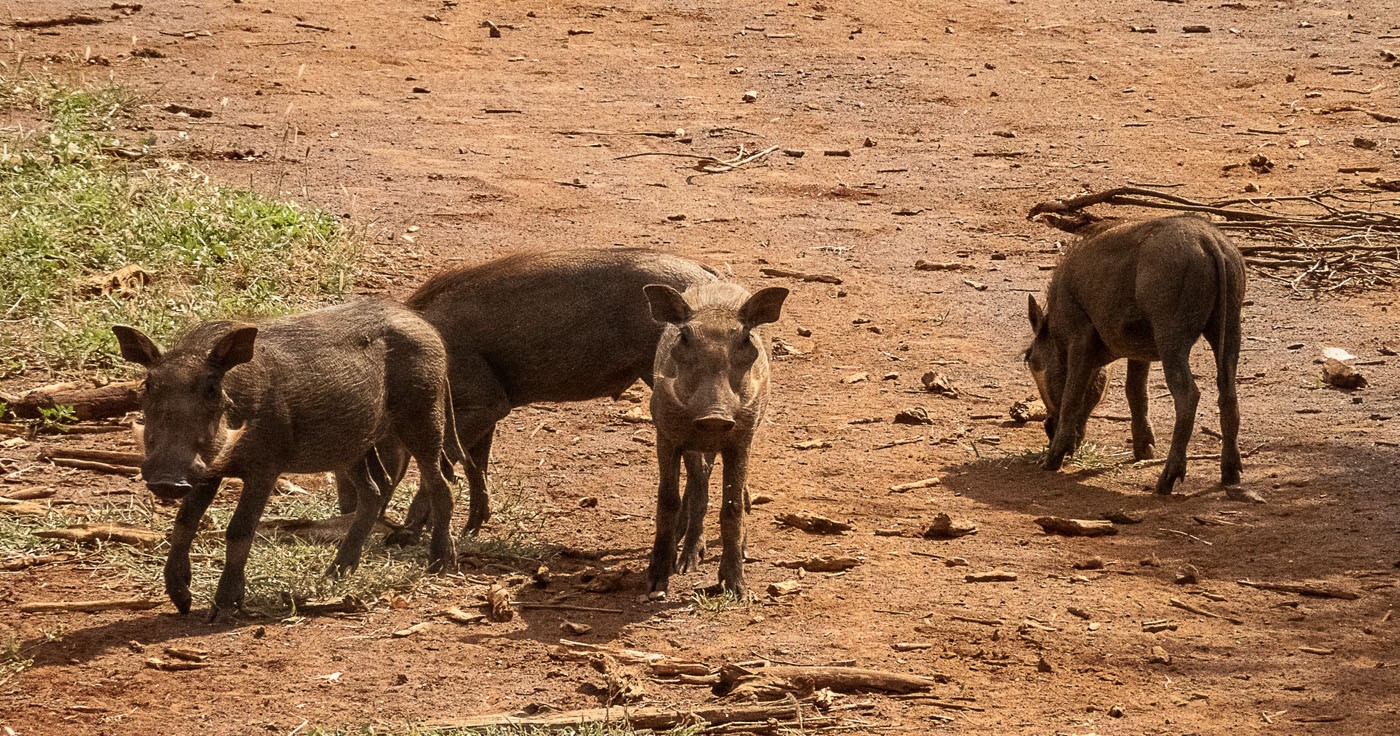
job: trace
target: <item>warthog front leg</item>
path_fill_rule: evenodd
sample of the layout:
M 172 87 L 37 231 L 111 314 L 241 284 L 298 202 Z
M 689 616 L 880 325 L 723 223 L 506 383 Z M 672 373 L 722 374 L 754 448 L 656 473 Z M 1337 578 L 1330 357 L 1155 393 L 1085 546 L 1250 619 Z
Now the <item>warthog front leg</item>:
M 213 606 L 209 617 L 211 621 L 218 620 L 221 613 L 241 610 L 244 599 L 246 580 L 246 566 L 257 525 L 276 482 L 277 474 L 244 477 L 244 488 L 226 531 L 226 556 L 225 565 L 217 587 Z
M 704 555 L 704 547 L 702 539 L 704 519 L 708 509 L 709 483 L 714 457 L 712 453 L 687 452 L 683 455 L 686 472 L 686 484 L 683 498 L 682 525 L 684 534 L 679 562 L 679 571 L 686 572 L 698 569 Z
M 184 499 L 176 515 L 170 538 L 171 549 L 164 567 L 164 580 L 167 594 L 181 614 L 188 614 L 193 603 L 189 587 L 192 577 L 189 552 L 200 521 L 210 505 L 219 487 L 221 478 L 197 483 L 192 491 Z
M 674 570 L 676 559 L 676 532 L 681 520 L 681 500 L 679 486 L 679 477 L 682 452 L 674 444 L 661 436 L 658 431 L 657 448 L 659 475 L 655 538 L 648 570 L 649 595 L 654 598 L 664 598 L 668 590 L 669 578 Z
M 1176 415 L 1171 445 L 1167 461 L 1156 487 L 1157 494 L 1170 494 L 1177 483 L 1185 477 L 1187 448 L 1193 430 L 1199 398 L 1199 390 L 1190 369 L 1188 349 L 1170 354 L 1164 352 L 1162 364 L 1167 384 L 1174 401 Z
M 1062 466 L 1064 459 L 1078 447 L 1083 438 L 1089 413 L 1094 408 L 1090 390 L 1095 372 L 1082 350 L 1071 347 L 1066 355 L 1066 377 L 1062 398 L 1054 424 L 1054 431 L 1043 467 L 1047 470 L 1057 470 Z
M 720 531 L 722 548 L 719 572 L 719 582 L 722 589 L 734 593 L 742 599 L 748 595 L 743 572 L 743 552 L 746 543 L 744 525 L 746 477 L 749 451 L 747 440 L 722 452 L 723 478 L 722 504 L 720 511 Z
M 1150 365 L 1149 361 L 1128 360 L 1125 385 L 1127 402 L 1130 408 L 1132 437 L 1134 458 L 1137 462 L 1154 458 L 1155 436 L 1150 422 L 1147 389 L 1148 376 Z

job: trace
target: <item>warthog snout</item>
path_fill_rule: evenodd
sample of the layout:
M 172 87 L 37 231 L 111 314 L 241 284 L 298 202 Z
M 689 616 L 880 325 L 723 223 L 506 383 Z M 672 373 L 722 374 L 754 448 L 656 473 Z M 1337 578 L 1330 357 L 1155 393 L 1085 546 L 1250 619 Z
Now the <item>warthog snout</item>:
M 730 431 L 735 427 L 736 423 L 732 417 L 724 414 L 714 413 L 694 420 L 693 424 L 696 429 L 704 432 L 715 433 L 721 433 Z
M 193 490 L 193 485 L 185 480 L 160 479 L 147 481 L 147 488 L 160 499 L 173 501 L 182 499 Z

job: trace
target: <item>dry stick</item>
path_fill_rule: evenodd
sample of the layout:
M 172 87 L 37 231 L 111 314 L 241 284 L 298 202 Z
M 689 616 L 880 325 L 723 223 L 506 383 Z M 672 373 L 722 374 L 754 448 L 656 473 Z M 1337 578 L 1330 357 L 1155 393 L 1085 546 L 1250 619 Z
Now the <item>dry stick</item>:
M 70 601 L 21 603 L 17 607 L 19 611 L 28 613 L 51 612 L 98 612 L 112 610 L 147 610 L 159 606 L 163 602 L 143 599 L 114 599 L 110 600 Z
M 952 620 L 966 622 L 989 626 L 999 626 L 1005 624 L 1004 620 L 999 618 L 995 619 L 987 619 L 958 615 L 955 614 L 948 617 Z
M 747 706 L 719 705 L 687 711 L 656 707 L 627 708 L 623 707 L 585 709 L 521 717 L 510 713 L 505 713 L 431 722 L 421 727 L 425 732 L 465 729 L 481 729 L 496 726 L 531 726 L 547 729 L 577 726 L 588 724 L 625 723 L 638 730 L 667 730 L 699 721 L 711 725 L 742 723 L 765 723 L 771 719 L 783 722 L 794 721 L 805 709 L 816 710 L 812 703 L 793 701 Z
M 1208 546 L 1213 546 L 1213 543 L 1197 536 L 1187 533 L 1183 531 L 1165 528 L 1158 528 L 1159 531 L 1171 533 L 1185 537 L 1204 544 Z
M 1243 620 L 1230 616 L 1218 614 L 1189 604 L 1176 598 L 1169 598 L 1170 605 L 1195 614 L 1211 618 L 1225 620 L 1236 625 L 1244 624 Z
M 50 460 L 54 465 L 111 474 L 131 476 L 139 472 L 139 468 L 126 465 L 114 465 L 106 463 L 87 460 L 60 458 L 54 458 Z
M 512 605 L 516 605 L 522 608 L 542 610 L 555 610 L 581 612 L 590 612 L 616 614 L 621 614 L 625 612 L 621 609 L 583 606 L 566 604 L 559 604 L 537 603 L 521 601 L 512 601 Z
M 122 465 L 137 468 L 145 461 L 142 453 L 95 450 L 71 449 L 46 446 L 41 446 L 37 457 L 41 460 L 55 460 L 66 459 L 96 461 L 113 465 Z
M 914 437 L 891 441 L 877 445 L 871 448 L 873 450 L 887 449 L 898 446 L 922 441 L 928 438 L 922 436 Z
M 1239 585 L 1278 592 L 1291 593 L 1308 596 L 1336 598 L 1350 600 L 1358 599 L 1360 594 L 1352 591 L 1328 586 L 1298 583 L 1274 583 L 1250 581 L 1246 579 L 1237 581 Z

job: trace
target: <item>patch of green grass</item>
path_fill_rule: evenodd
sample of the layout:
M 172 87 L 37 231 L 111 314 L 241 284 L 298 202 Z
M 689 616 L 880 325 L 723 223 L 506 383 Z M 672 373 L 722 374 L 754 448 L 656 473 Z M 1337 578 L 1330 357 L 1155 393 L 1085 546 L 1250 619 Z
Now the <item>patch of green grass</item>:
M 250 554 L 247 572 L 246 609 L 275 617 L 292 613 L 299 602 L 349 595 L 370 602 L 390 591 L 412 592 L 426 574 L 427 552 L 424 545 L 402 548 L 384 545 L 380 538 L 372 538 L 364 551 L 358 571 L 341 578 L 324 576 L 337 551 L 335 544 L 306 541 L 291 535 L 258 533 Z M 26 554 L 42 554 L 77 546 L 36 537 L 34 532 L 65 527 L 81 521 L 123 522 L 161 531 L 171 528 L 175 507 L 159 506 L 150 494 L 138 492 L 126 497 L 113 496 L 77 517 L 51 511 L 47 516 L 0 515 L 0 560 Z M 197 607 L 208 605 L 212 600 L 225 555 L 224 532 L 232 515 L 235 496 L 224 489 L 215 500 L 192 547 L 192 591 Z M 169 551 L 164 543 L 150 550 L 119 544 L 104 544 L 97 548 L 92 563 L 109 571 L 108 584 L 133 586 L 154 599 L 164 599 L 163 566 Z M 323 519 L 338 515 L 332 492 L 320 494 L 286 494 L 274 496 L 264 516 Z
M 737 607 L 747 607 L 748 603 L 731 591 L 725 591 L 715 594 L 702 590 L 695 590 L 691 596 L 691 606 L 693 610 L 713 615 L 719 614 Z
M 33 664 L 33 660 L 24 649 L 18 639 L 10 639 L 0 650 L 0 686 L 4 685 Z
M 1130 457 L 1131 453 L 1123 450 L 1111 450 L 1093 443 L 1083 443 L 1066 459 L 1065 465 L 1085 470 L 1099 470 L 1115 466 L 1123 462 L 1125 457 Z M 1023 466 L 1038 466 L 1043 463 L 1048 453 L 1047 446 L 1036 449 L 1028 449 L 1015 453 L 1001 452 L 994 455 L 982 455 L 978 452 L 976 459 L 969 464 L 973 467 L 1004 469 Z
M 360 243 L 327 213 L 216 185 L 187 163 L 155 156 L 150 141 L 121 140 L 114 132 L 133 107 L 133 99 L 119 88 L 71 89 L 51 82 L 0 78 L 0 107 L 31 109 L 44 119 L 37 129 L 0 135 L 0 259 L 7 273 L 0 281 L 0 356 L 0 376 L 37 367 L 52 372 L 110 368 L 120 363 L 110 325 L 130 324 L 163 341 L 198 320 L 234 316 L 255 317 L 291 312 L 333 301 L 349 288 Z M 94 285 L 97 280 L 126 266 L 137 266 L 146 274 L 115 290 Z M 135 162 L 114 154 L 118 151 L 143 153 Z

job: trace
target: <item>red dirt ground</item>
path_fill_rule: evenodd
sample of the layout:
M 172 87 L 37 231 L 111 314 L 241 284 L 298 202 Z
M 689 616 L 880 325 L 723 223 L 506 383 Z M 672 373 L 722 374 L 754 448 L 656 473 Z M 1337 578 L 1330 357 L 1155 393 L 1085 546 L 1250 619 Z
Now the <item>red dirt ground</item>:
M 1400 651 L 1395 624 L 1399 369 L 1379 348 L 1396 345 L 1393 289 L 1305 298 L 1255 273 L 1250 286 L 1241 369 L 1245 482 L 1267 505 L 1227 501 L 1212 461 L 1196 461 L 1177 496 L 1151 494 L 1158 467 L 1044 472 L 1027 463 L 973 462 L 1043 447 L 1042 427 L 988 418 L 1035 391 L 1018 355 L 1028 340 L 1024 300 L 1045 286 L 1059 233 L 1023 219 L 1032 203 L 1133 182 L 1169 185 L 1198 200 L 1237 195 L 1251 182 L 1271 196 L 1358 182 L 1339 167 L 1374 166 L 1396 179 L 1400 129 L 1357 112 L 1317 114 L 1340 103 L 1396 113 L 1400 71 L 1380 53 L 1400 45 L 1392 2 L 973 1 L 943 7 L 886 1 L 579 5 L 521 0 L 484 11 L 463 2 L 337 3 L 189 0 L 122 14 L 96 2 L 14 0 L 13 17 L 101 16 L 101 25 L 3 30 L 8 71 L 117 82 L 142 96 L 141 135 L 212 152 L 254 150 L 254 161 L 193 161 L 216 181 L 329 207 L 375 235 L 362 291 L 404 296 L 430 272 L 527 248 L 648 245 L 716 265 L 750 286 L 778 282 L 794 290 L 774 333 L 802 353 L 777 361 L 771 419 L 756 445 L 751 488 L 774 499 L 750 516 L 748 577 L 756 589 L 793 576 L 770 562 L 823 552 L 863 556 L 864 563 L 843 575 L 808 575 L 800 596 L 707 615 L 687 607 L 686 591 L 714 581 L 715 561 L 674 581 L 672 603 L 639 603 L 640 573 L 615 592 L 572 599 L 625 614 L 567 614 L 595 628 L 587 640 L 718 663 L 762 657 L 807 665 L 838 662 L 949 678 L 935 693 L 981 709 L 956 712 L 877 695 L 855 731 L 1049 734 L 1391 733 L 1400 714 Z M 23 601 L 116 596 L 134 591 L 103 571 L 51 565 L 0 575 L 0 630 L 30 646 L 61 625 L 62 640 L 35 646 L 35 665 L 0 690 L 0 724 L 19 734 L 290 733 L 300 725 L 398 724 L 548 705 L 563 709 L 597 707 L 601 676 L 583 664 L 550 661 L 562 613 L 528 609 L 512 623 L 465 628 L 442 622 L 407 640 L 388 635 L 452 605 L 477 607 L 484 585 L 441 579 L 397 610 L 382 605 L 366 617 L 210 625 L 165 607 L 145 612 L 44 616 L 14 611 Z M 537 541 L 604 552 L 603 563 L 644 570 L 654 507 L 651 431 L 619 420 L 631 403 L 600 402 L 519 410 L 501 425 L 493 476 L 521 485 L 550 510 Z M 1145 517 L 1113 538 L 1047 537 L 1031 520 L 1043 514 L 1087 518 L 1118 508 Z M 1366 359 L 1370 387 L 1351 394 L 1321 387 L 1315 357 L 1330 344 Z M 621 157 L 646 151 L 732 157 L 737 146 L 786 149 L 733 172 L 703 176 L 683 157 Z M 169 674 L 142 667 L 153 651 L 172 643 L 212 650 L 214 667 Z M 1128 443 L 1121 390 L 1114 390 L 1089 427 L 1089 440 L 1116 451 Z M 1307 598 L 1239 586 L 1240 579 L 1323 582 L 1360 591 L 1358 600 Z M 23 481 L 56 485 L 62 499 L 138 483 L 43 469 Z M 829 539 L 775 526 L 772 514 L 805 510 L 853 523 L 854 531 Z M 918 530 L 940 511 L 981 530 L 952 542 L 875 535 L 876 529 Z M 1204 347 L 1197 354 L 1203 393 L 1194 452 L 1216 451 L 1213 376 Z M 712 700 L 706 688 L 648 684 L 648 702 L 683 707 Z M 957 400 L 922 393 L 919 376 L 936 367 L 964 392 Z M 841 285 L 762 278 L 766 265 L 840 277 Z M 1166 438 L 1171 407 L 1157 371 L 1151 392 L 1159 437 Z M 966 572 L 1015 570 L 1017 582 L 965 584 Z M 922 405 L 932 427 L 892 425 L 895 412 Z M 1222 169 L 1258 153 L 1277 163 L 1272 173 Z M 1170 607 L 1171 597 L 1244 621 L 1238 625 Z M 967 272 L 916 272 L 917 260 L 966 262 Z M 943 485 L 896 495 L 888 486 L 937 475 Z M 171 102 L 214 112 L 197 120 L 160 111 Z M 1186 564 L 1200 569 L 1197 584 L 1173 582 Z M 1179 628 L 1147 634 L 1142 623 L 1161 618 Z M 1071 567 L 1095 555 L 1108 563 L 1100 572 Z M 625 134 L 682 129 L 682 140 Z M 894 642 L 931 642 L 927 650 L 895 652 Z M 32 464 L 33 447 L 0 452 Z M 1373 151 L 1352 146 L 1356 135 L 1380 141 Z M 1155 646 L 1172 655 L 1169 664 L 1148 662 Z M 991 627 L 950 617 L 1002 619 Z

